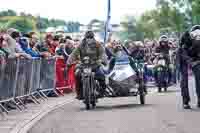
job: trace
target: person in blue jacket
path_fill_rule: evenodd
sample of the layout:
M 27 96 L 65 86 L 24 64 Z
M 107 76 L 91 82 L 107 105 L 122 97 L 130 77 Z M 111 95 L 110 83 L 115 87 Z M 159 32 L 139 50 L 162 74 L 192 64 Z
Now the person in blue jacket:
M 21 39 L 20 37 L 19 43 L 23 51 L 32 56 L 33 57 L 41 57 L 40 53 L 39 53 L 35 51 L 31 48 L 29 47 L 28 38 L 22 37 Z

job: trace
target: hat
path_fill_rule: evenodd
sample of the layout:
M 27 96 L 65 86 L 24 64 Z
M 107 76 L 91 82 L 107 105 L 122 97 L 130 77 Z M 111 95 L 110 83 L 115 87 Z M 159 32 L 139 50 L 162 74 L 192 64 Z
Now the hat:
M 87 31 L 85 34 L 85 38 L 94 38 L 94 36 L 95 36 L 93 31 Z
M 10 36 L 13 32 L 18 32 L 18 30 L 13 28 L 9 28 L 7 31 L 7 32 Z
M 11 33 L 11 37 L 14 39 L 18 38 L 19 36 L 20 38 L 20 33 L 18 31 L 14 31 Z

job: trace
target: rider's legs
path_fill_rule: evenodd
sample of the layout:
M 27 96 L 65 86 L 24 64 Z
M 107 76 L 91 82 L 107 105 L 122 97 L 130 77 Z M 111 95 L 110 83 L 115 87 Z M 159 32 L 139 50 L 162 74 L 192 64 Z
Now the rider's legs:
M 181 92 L 183 100 L 183 104 L 188 105 L 190 101 L 189 89 L 188 84 L 188 64 L 185 62 L 181 62 L 180 65 L 180 84 Z
M 170 67 L 170 60 L 169 55 L 165 55 L 164 57 L 166 61 L 167 67 L 167 75 L 165 76 L 169 77 L 167 79 L 167 84 L 169 85 L 171 83 L 172 77 L 172 73 Z
M 197 95 L 198 107 L 200 107 L 200 65 L 197 65 L 192 68 L 193 70 L 194 76 L 195 78 L 196 90 Z
M 75 71 L 76 85 L 76 89 L 77 99 L 82 99 L 83 97 L 81 89 L 82 89 L 81 75 L 81 70 L 80 66 L 77 66 Z

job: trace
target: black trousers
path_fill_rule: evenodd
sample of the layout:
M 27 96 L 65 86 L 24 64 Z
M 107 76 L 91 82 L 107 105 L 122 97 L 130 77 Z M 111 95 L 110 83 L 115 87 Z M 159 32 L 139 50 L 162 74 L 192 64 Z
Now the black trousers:
M 180 80 L 181 96 L 182 94 L 183 102 L 184 104 L 188 104 L 190 101 L 189 89 L 188 84 L 188 66 L 187 59 L 184 57 L 188 55 L 187 54 L 185 50 L 181 49 L 179 49 L 178 53 L 179 61 L 180 65 L 179 63 Z
M 194 75 L 195 79 L 196 91 L 197 96 L 198 100 L 199 103 L 200 101 L 200 64 L 197 65 L 192 68 Z

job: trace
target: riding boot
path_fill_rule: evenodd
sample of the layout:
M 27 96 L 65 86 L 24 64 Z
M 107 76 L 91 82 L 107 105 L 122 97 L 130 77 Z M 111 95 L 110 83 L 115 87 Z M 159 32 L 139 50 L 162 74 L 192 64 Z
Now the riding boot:
M 76 76 L 76 80 L 77 78 L 76 83 L 76 92 L 77 96 L 75 97 L 79 100 L 82 100 L 83 99 L 83 95 L 81 90 L 82 84 L 81 85 L 81 80 L 80 76 Z

